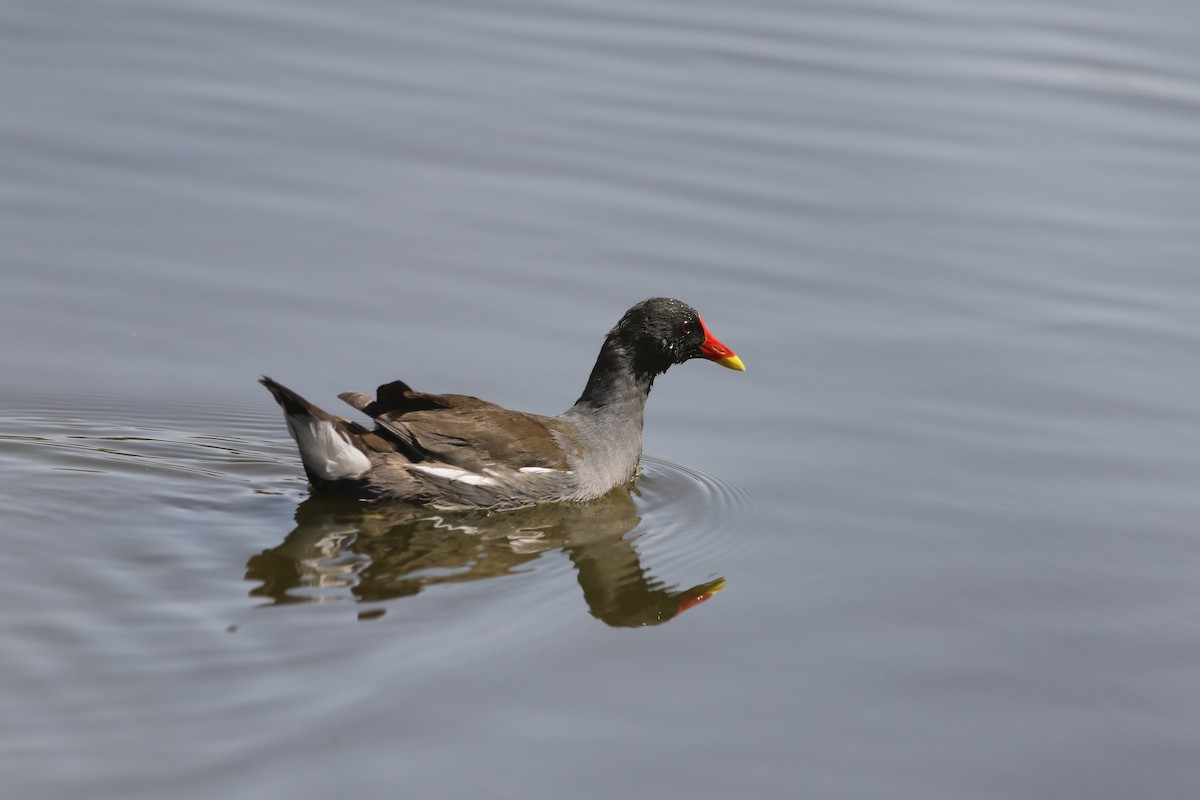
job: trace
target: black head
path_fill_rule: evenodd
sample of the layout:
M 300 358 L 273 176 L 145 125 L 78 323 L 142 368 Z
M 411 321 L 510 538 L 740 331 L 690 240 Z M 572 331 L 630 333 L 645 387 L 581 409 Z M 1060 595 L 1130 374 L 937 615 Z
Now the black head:
M 651 375 L 661 374 L 671 366 L 695 358 L 706 358 L 729 368 L 741 371 L 745 369 L 740 359 L 709 332 L 696 310 L 679 300 L 668 298 L 651 298 L 632 307 L 610 332 L 609 337 L 614 338 L 632 353 L 637 368 Z

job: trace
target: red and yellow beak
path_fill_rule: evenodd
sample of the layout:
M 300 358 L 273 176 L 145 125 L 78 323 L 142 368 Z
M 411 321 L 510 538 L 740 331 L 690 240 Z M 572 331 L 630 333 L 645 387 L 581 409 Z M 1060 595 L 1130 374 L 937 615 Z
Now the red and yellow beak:
M 738 371 L 745 371 L 745 366 L 739 357 L 730 349 L 713 336 L 702 320 L 698 318 L 705 337 L 700 349 L 702 356 L 723 366 Z
M 676 616 L 689 609 L 706 601 L 725 588 L 726 583 L 722 577 L 713 581 L 693 587 L 687 590 L 681 594 L 679 607 Z

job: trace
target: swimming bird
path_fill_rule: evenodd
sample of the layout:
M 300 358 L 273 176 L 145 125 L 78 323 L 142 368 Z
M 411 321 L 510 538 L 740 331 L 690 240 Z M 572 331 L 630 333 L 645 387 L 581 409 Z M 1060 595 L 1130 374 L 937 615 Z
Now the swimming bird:
M 745 371 L 741 358 L 712 335 L 695 309 L 674 298 L 650 298 L 631 307 L 607 335 L 581 396 L 572 407 L 556 417 L 525 413 L 470 396 L 418 392 L 399 379 L 378 387 L 375 397 L 359 392 L 345 392 L 338 397 L 374 420 L 373 428 L 330 414 L 269 377 L 260 379 L 282 408 L 290 435 L 296 442 L 313 492 L 367 499 L 390 499 L 438 509 L 509 509 L 554 502 L 591 500 L 635 478 L 641 457 L 644 410 L 654 379 L 673 365 L 701 357 L 734 370 Z

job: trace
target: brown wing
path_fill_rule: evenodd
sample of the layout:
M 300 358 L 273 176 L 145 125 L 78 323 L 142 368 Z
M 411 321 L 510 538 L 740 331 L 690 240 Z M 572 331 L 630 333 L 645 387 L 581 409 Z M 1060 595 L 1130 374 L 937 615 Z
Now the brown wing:
M 459 395 L 438 395 L 416 392 L 400 380 L 379 387 L 375 401 L 364 403 L 367 395 L 347 393 L 341 397 L 374 418 L 380 433 L 398 441 L 405 453 L 415 461 L 434 460 L 478 472 L 490 465 L 500 463 L 515 469 L 526 466 L 568 470 L 570 466 L 557 434 L 566 435 L 560 423 L 553 418 L 514 411 L 474 397 Z
M 422 411 L 404 415 L 401 422 L 413 435 L 421 447 L 440 461 L 477 472 L 496 462 L 515 469 L 523 467 L 541 467 L 555 469 L 569 469 L 566 455 L 554 433 L 554 420 L 509 410 L 489 403 L 481 406 Z

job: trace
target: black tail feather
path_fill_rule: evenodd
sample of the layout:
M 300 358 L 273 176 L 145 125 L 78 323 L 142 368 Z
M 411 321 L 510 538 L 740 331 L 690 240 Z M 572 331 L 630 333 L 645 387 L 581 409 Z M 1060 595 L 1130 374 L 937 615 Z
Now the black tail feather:
M 262 376 L 259 382 L 269 390 L 287 415 L 300 416 L 309 416 L 323 420 L 334 420 L 334 416 L 314 405 L 292 390 L 266 376 Z

